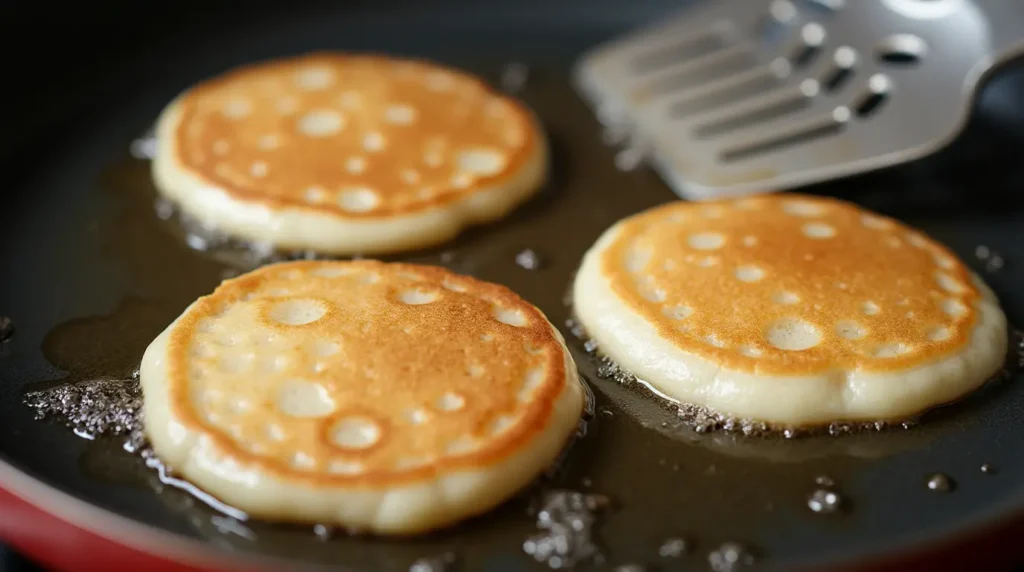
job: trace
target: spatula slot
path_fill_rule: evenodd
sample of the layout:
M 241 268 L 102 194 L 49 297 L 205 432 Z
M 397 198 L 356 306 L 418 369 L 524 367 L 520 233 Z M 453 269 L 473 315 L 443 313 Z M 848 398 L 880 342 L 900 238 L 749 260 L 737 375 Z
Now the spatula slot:
M 797 48 L 796 52 L 791 59 L 795 68 L 802 68 L 808 65 L 818 56 L 821 51 L 826 38 L 826 33 L 824 28 L 820 25 L 816 23 L 809 23 L 804 26 L 801 31 L 801 45 Z
M 868 92 L 859 99 L 859 103 L 855 106 L 855 111 L 858 117 L 864 118 L 876 113 L 885 101 L 889 98 L 889 94 L 891 90 L 891 80 L 885 74 L 875 74 L 869 79 L 868 86 Z
M 857 55 L 854 49 L 847 46 L 838 47 L 833 56 L 833 65 L 824 79 L 823 84 L 827 92 L 832 93 L 840 90 L 848 81 L 852 76 L 857 59 Z
M 633 71 L 638 74 L 646 74 L 673 65 L 677 64 L 681 61 L 691 60 L 705 56 L 726 47 L 726 42 L 718 32 L 709 32 L 707 33 L 688 37 L 662 48 L 638 55 L 632 63 Z
M 878 57 L 881 62 L 889 65 L 902 66 L 915 65 L 923 58 L 927 51 L 927 45 L 920 37 L 910 34 L 896 34 L 883 39 L 878 46 Z
M 788 99 L 776 102 L 763 107 L 751 110 L 745 113 L 702 125 L 696 128 L 694 134 L 699 138 L 709 138 L 752 126 L 804 110 L 810 105 L 810 99 L 800 94 Z
M 702 61 L 692 66 L 687 66 L 679 72 L 667 76 L 649 84 L 646 89 L 647 95 L 653 96 L 666 94 L 707 82 L 718 80 L 750 69 L 756 66 L 758 62 L 754 55 L 745 51 L 738 51 L 726 54 L 722 57 L 707 57 Z
M 818 125 L 780 136 L 775 136 L 725 150 L 720 155 L 720 160 L 725 163 L 731 163 L 751 159 L 758 155 L 806 143 L 839 134 L 846 124 L 831 119 Z
M 671 105 L 669 113 L 674 117 L 685 117 L 689 115 L 706 112 L 719 107 L 730 105 L 778 87 L 783 82 L 780 77 L 769 70 L 765 69 L 740 80 L 741 81 L 732 82 L 719 88 L 703 90 L 699 95 L 681 100 Z

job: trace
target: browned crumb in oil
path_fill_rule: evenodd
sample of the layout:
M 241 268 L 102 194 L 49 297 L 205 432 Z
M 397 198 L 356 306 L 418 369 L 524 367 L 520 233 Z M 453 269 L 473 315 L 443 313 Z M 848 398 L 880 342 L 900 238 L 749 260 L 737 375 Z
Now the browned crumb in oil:
M 503 67 L 501 71 L 500 82 L 502 89 L 509 93 L 520 93 L 525 87 L 529 78 L 529 67 L 524 62 L 510 62 Z
M 66 425 L 82 438 L 91 439 L 104 435 L 123 435 L 141 429 L 142 394 L 137 370 L 127 379 L 101 379 L 61 385 L 45 390 L 29 392 L 24 397 L 25 404 L 34 410 L 37 418 L 52 420 Z
M 540 270 L 544 263 L 544 259 L 534 250 L 530 248 L 522 249 L 516 256 L 515 259 L 516 264 L 520 267 L 527 270 Z
M 1005 261 L 1001 255 L 986 245 L 978 245 L 975 250 L 975 255 L 977 259 L 985 263 L 985 270 L 989 273 L 995 273 L 1001 270 L 1005 266 Z
M 598 516 L 609 505 L 609 499 L 601 495 L 590 494 L 566 490 L 553 490 L 544 494 L 540 507 L 536 513 L 536 525 L 540 532 L 529 537 L 523 544 L 523 551 L 539 561 L 554 569 L 570 568 L 589 562 L 597 564 L 602 560 L 601 554 L 593 535 Z
M 808 496 L 807 505 L 812 512 L 819 514 L 832 514 L 840 511 L 842 507 L 843 501 L 842 496 L 836 491 L 826 488 L 820 488 L 815 490 Z
M 943 493 L 953 491 L 956 485 L 954 480 L 947 475 L 939 473 L 930 476 L 926 481 L 926 487 L 931 491 Z
M 755 557 L 751 550 L 742 544 L 735 542 L 726 542 L 710 553 L 708 557 L 708 562 L 711 568 L 715 572 L 735 572 L 751 566 L 755 563 Z
M 436 556 L 419 558 L 409 567 L 409 572 L 447 572 L 453 569 L 457 561 L 456 555 L 450 551 Z
M 690 549 L 690 544 L 687 539 L 679 537 L 674 537 L 665 540 L 658 549 L 658 555 L 664 558 L 679 558 L 687 554 Z

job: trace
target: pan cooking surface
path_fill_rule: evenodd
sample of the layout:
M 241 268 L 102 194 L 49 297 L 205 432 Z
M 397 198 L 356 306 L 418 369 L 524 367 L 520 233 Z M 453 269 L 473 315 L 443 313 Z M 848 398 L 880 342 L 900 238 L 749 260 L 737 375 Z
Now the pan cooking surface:
M 453 551 L 467 569 L 523 570 L 542 567 L 522 551 L 522 542 L 537 529 L 526 510 L 539 491 L 530 491 L 493 512 L 447 532 L 401 541 L 335 535 L 324 542 L 310 528 L 247 522 L 241 529 L 181 491 L 160 487 L 155 475 L 120 447 L 123 439 L 82 440 L 56 424 L 36 422 L 21 400 L 24 391 L 67 382 L 128 375 L 153 337 L 195 298 L 212 290 L 232 266 L 214 253 L 190 250 L 176 226 L 155 216 L 148 164 L 127 155 L 129 143 L 179 89 L 233 64 L 315 48 L 374 49 L 431 57 L 474 71 L 497 83 L 508 61 L 527 61 L 530 72 L 521 96 L 541 117 L 552 141 L 554 171 L 548 189 L 505 221 L 468 232 L 445 247 L 392 258 L 441 266 L 507 285 L 538 306 L 562 329 L 597 397 L 597 414 L 555 478 L 542 486 L 609 495 L 613 505 L 599 517 L 596 536 L 608 563 L 669 567 L 680 560 L 658 555 L 666 539 L 684 537 L 691 549 L 680 561 L 706 567 L 708 553 L 729 540 L 749 545 L 764 564 L 784 566 L 852 561 L 931 542 L 1024 509 L 1024 426 L 1019 421 L 1024 402 L 1023 377 L 991 385 L 964 402 L 930 414 L 914 429 L 788 440 L 695 433 L 680 426 L 674 414 L 635 390 L 599 376 L 595 363 L 563 325 L 570 314 L 562 299 L 581 255 L 596 237 L 618 218 L 675 198 L 665 185 L 648 171 L 619 172 L 591 114 L 566 82 L 568 65 L 583 48 L 632 24 L 604 19 L 599 10 L 585 18 L 543 18 L 526 10 L 447 14 L 442 11 L 367 13 L 350 18 L 337 9 L 231 33 L 231 40 L 167 47 L 156 64 L 167 71 L 159 81 L 120 92 L 102 110 L 59 132 L 31 162 L 9 166 L 18 175 L 0 217 L 0 314 L 10 315 L 18 331 L 0 355 L 0 458 L 53 486 L 96 505 L 144 523 L 212 543 L 225 550 L 361 569 L 405 570 L 417 558 Z M 813 191 L 844 195 L 920 227 L 948 245 L 979 271 L 1001 298 L 1011 323 L 1024 324 L 1024 266 L 1024 220 L 1018 207 L 977 189 L 997 181 L 943 179 L 941 185 L 927 173 L 878 175 Z M 818 477 L 833 479 L 843 507 L 838 514 L 818 514 L 807 507 Z M 1005 267 L 989 273 L 975 252 L 980 244 L 1004 257 Z M 938 473 L 953 480 L 951 492 L 929 491 L 927 481 Z M 539 268 L 516 262 L 524 248 L 540 256 Z M 939 191 L 944 202 L 914 200 L 913 195 Z

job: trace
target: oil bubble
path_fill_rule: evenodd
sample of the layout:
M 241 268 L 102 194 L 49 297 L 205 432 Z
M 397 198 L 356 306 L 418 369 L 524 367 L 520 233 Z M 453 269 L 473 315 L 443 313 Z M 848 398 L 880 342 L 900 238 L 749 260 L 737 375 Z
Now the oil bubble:
M 752 566 L 755 561 L 754 555 L 750 552 L 748 548 L 741 544 L 736 542 L 726 542 L 710 553 L 708 557 L 708 562 L 711 568 L 715 572 L 736 572 L 746 567 Z
M 928 489 L 935 492 L 951 492 L 955 487 L 955 483 L 951 478 L 944 474 L 939 473 L 929 477 L 926 483 Z
M 689 546 L 685 538 L 676 537 L 665 540 L 659 548 L 659 556 L 666 558 L 678 558 L 686 554 L 689 550 Z
M 807 501 L 808 508 L 814 512 L 820 514 L 830 514 L 838 512 L 841 507 L 842 500 L 838 493 L 824 489 L 819 489 L 812 492 Z

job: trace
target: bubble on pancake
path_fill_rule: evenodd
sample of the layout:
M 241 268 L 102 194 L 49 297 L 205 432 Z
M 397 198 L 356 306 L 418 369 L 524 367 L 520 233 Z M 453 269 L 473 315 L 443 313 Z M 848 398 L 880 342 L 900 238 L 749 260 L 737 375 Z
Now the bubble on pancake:
M 800 302 L 800 296 L 792 292 L 784 291 L 780 291 L 773 295 L 773 301 L 779 304 L 790 305 L 796 304 Z
M 324 302 L 311 299 L 294 299 L 277 303 L 272 306 L 269 313 L 270 319 L 279 324 L 291 326 L 300 326 L 312 323 L 322 318 L 327 313 L 328 308 Z
M 304 195 L 307 202 L 314 203 L 322 203 L 328 199 L 328 194 L 326 190 L 319 186 L 314 186 L 307 188 Z
M 297 125 L 300 132 L 305 135 L 311 137 L 325 137 L 333 135 L 341 131 L 345 125 L 345 118 L 339 113 L 332 110 L 313 110 L 299 118 Z
M 479 149 L 472 149 L 460 152 L 457 156 L 457 162 L 459 167 L 462 171 L 482 176 L 487 176 L 495 174 L 499 172 L 504 168 L 506 160 L 504 154 L 495 150 L 481 148 Z
M 255 161 L 250 167 L 250 171 L 251 175 L 258 178 L 260 177 L 264 177 L 268 174 L 269 170 L 268 166 L 265 162 L 259 161 Z
M 720 233 L 708 232 L 706 233 L 700 233 L 691 235 L 687 238 L 687 242 L 692 248 L 700 250 L 712 250 L 720 248 L 726 243 L 726 237 Z
M 663 312 L 668 316 L 676 320 L 682 320 L 693 314 L 693 309 L 684 305 L 678 305 L 674 306 L 668 306 L 663 309 Z
M 755 282 L 761 280 L 765 275 L 765 271 L 756 265 L 745 265 L 736 268 L 735 275 L 738 280 L 745 282 Z
M 895 225 L 890 221 L 874 215 L 864 214 L 860 218 L 862 224 L 868 228 L 878 230 L 883 230 L 892 228 Z
M 412 106 L 404 104 L 393 104 L 385 109 L 385 116 L 388 122 L 397 125 L 408 125 L 413 123 L 417 116 L 417 110 Z
M 803 225 L 801 230 L 805 236 L 815 239 L 824 239 L 833 237 L 836 233 L 836 229 L 832 226 L 828 224 L 820 222 L 813 222 Z
M 323 66 L 311 66 L 299 70 L 295 75 L 295 84 L 300 88 L 304 90 L 322 90 L 332 85 L 335 80 L 334 72 L 330 68 Z
M 228 100 L 224 105 L 222 112 L 225 117 L 232 119 L 242 119 L 248 116 L 252 113 L 253 107 L 252 103 L 247 99 L 237 97 Z
M 299 107 L 299 102 L 298 98 L 292 96 L 280 97 L 275 102 L 274 107 L 277 112 L 283 115 L 289 115 L 295 112 Z
M 442 411 L 448 412 L 455 411 L 462 409 L 465 404 L 465 398 L 458 393 L 446 392 L 437 400 L 437 408 Z
M 792 200 L 784 202 L 782 208 L 785 213 L 795 216 L 806 217 L 816 217 L 825 214 L 825 208 L 818 204 L 796 200 Z
M 354 174 L 361 174 L 367 169 L 367 162 L 365 158 L 361 156 L 351 156 L 345 162 L 345 167 L 348 172 Z
M 755 358 L 763 355 L 763 351 L 757 347 L 752 345 L 745 344 L 740 346 L 738 350 L 741 354 L 746 356 Z
M 714 266 L 718 264 L 720 260 L 718 257 L 712 256 L 705 256 L 697 259 L 696 262 L 697 266 L 702 268 L 706 268 Z
M 317 418 L 324 417 L 333 412 L 336 406 L 327 389 L 321 384 L 305 380 L 290 380 L 284 384 L 278 393 L 277 408 L 288 416 L 306 418 Z
M 527 319 L 523 312 L 517 309 L 512 309 L 497 307 L 494 312 L 495 317 L 499 322 L 516 327 L 522 327 L 527 325 Z
M 346 189 L 340 192 L 338 200 L 339 205 L 346 211 L 356 213 L 364 213 L 374 210 L 380 203 L 380 196 L 372 189 L 361 187 Z
M 438 299 L 439 295 L 437 292 L 423 290 L 421 289 L 410 289 L 403 291 L 400 295 L 400 299 L 404 304 L 417 305 L 428 304 Z
M 386 138 L 379 132 L 373 131 L 364 135 L 362 139 L 362 145 L 365 151 L 374 152 L 381 151 L 384 147 L 386 143 Z
M 475 176 L 469 172 L 459 172 L 452 176 L 450 180 L 450 184 L 453 188 L 462 189 L 470 187 L 475 182 Z
M 370 418 L 359 416 L 343 417 L 329 428 L 329 439 L 332 444 L 343 449 L 367 449 L 372 447 L 380 441 L 383 431 L 377 422 Z
M 858 340 L 866 336 L 867 332 L 866 328 L 859 323 L 852 320 L 842 320 L 837 322 L 835 328 L 836 334 L 845 339 L 850 340 Z
M 963 303 L 956 299 L 948 298 L 940 301 L 940 306 L 943 312 L 952 317 L 957 317 L 967 312 L 967 308 Z
M 275 149 L 281 145 L 281 137 L 276 134 L 267 134 L 259 137 L 257 144 L 260 149 L 267 150 L 271 150 Z
M 821 340 L 821 333 L 814 325 L 804 320 L 796 318 L 782 318 L 769 324 L 764 333 L 765 342 L 781 350 L 794 351 L 809 349 L 819 344 Z
M 533 392 L 542 384 L 544 378 L 542 369 L 533 368 L 527 372 L 524 382 L 517 396 L 520 401 L 529 401 L 532 397 Z
M 936 281 L 941 288 L 951 293 L 956 294 L 962 293 L 965 289 L 964 285 L 947 274 L 942 272 L 936 272 L 935 277 Z
M 229 353 L 222 356 L 218 362 L 220 370 L 229 373 L 239 373 L 246 370 L 251 366 L 254 359 L 254 354 L 250 353 L 242 354 Z M 204 349 L 212 355 L 214 350 L 208 346 L 200 345 L 198 348 Z M 206 356 L 203 354 L 195 354 L 201 356 Z

